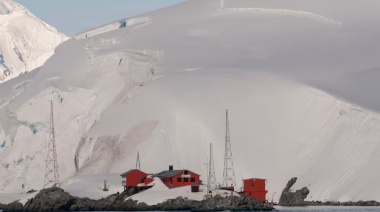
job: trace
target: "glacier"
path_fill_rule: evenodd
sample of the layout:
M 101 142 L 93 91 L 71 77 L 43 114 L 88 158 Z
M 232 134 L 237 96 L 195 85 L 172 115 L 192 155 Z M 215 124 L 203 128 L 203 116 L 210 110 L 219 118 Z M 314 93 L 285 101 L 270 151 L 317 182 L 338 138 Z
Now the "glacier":
M 115 176 L 135 166 L 136 151 L 140 152 L 142 169 L 152 173 L 164 170 L 170 164 L 178 168 L 187 168 L 201 174 L 205 181 L 208 146 L 211 141 L 214 146 L 214 156 L 217 181 L 221 181 L 223 169 L 225 109 L 229 109 L 232 146 L 237 184 L 240 189 L 242 179 L 253 177 L 268 179 L 268 196 L 276 192 L 275 201 L 288 180 L 296 175 L 299 179 L 296 186 L 308 186 L 311 191 L 308 200 L 326 200 L 349 201 L 380 199 L 380 191 L 374 186 L 379 178 L 380 124 L 380 103 L 377 99 L 380 46 L 378 40 L 380 33 L 380 3 L 375 0 L 352 1 L 342 0 L 286 0 L 191 0 L 184 3 L 106 25 L 80 33 L 57 47 L 53 56 L 37 70 L 0 85 L 0 143 L 4 143 L 0 148 L 0 194 L 20 193 L 22 184 L 31 189 L 40 189 L 43 185 L 49 113 L 49 100 L 53 100 L 55 109 L 55 122 L 59 170 L 62 186 L 70 191 L 86 180 L 85 176 Z M 87 193 L 95 193 L 90 185 Z
M 11 79 L 31 71 L 43 65 L 48 58 L 54 54 L 54 48 L 69 38 L 51 26 L 45 23 L 33 15 L 32 13 L 22 6 L 10 0 L 1 0 L 0 3 L 0 82 L 4 82 Z

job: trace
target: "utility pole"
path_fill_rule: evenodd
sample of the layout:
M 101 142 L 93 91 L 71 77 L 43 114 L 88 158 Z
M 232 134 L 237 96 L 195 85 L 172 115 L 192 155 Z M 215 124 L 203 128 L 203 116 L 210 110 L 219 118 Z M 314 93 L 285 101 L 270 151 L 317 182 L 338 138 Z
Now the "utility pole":
M 55 138 L 54 117 L 53 105 L 53 101 L 50 101 L 50 113 L 49 134 L 49 138 L 47 146 L 47 153 L 45 175 L 44 184 L 44 188 L 56 187 L 60 187 L 59 182 L 59 175 L 57 159 L 56 146 Z
M 226 123 L 225 142 L 225 148 L 224 163 L 223 182 L 223 186 L 226 187 L 231 187 L 236 185 L 235 177 L 233 160 L 232 156 L 232 152 L 230 136 L 229 123 L 228 110 L 226 110 Z
M 216 180 L 214 164 L 213 153 L 212 145 L 210 142 L 210 153 L 208 167 L 208 177 L 207 190 L 209 195 L 210 191 L 215 191 L 217 187 L 217 183 Z

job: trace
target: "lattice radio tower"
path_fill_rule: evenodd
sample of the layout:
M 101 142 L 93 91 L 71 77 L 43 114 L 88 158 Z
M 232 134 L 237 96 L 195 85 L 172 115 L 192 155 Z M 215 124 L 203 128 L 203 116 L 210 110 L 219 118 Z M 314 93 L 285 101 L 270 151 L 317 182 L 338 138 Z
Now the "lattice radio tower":
M 212 145 L 210 142 L 210 153 L 208 167 L 208 177 L 207 188 L 208 194 L 211 191 L 215 191 L 217 187 L 217 183 L 216 180 L 214 164 L 213 153 Z
M 236 185 L 234 169 L 232 154 L 231 144 L 229 127 L 228 110 L 226 110 L 226 125 L 225 144 L 225 149 L 224 164 L 223 181 L 223 185 L 224 187 L 228 187 L 232 185 L 231 184 L 235 186 Z
M 59 176 L 57 159 L 56 146 L 55 138 L 54 119 L 53 103 L 54 102 L 50 101 L 50 107 L 51 105 L 50 113 L 49 134 L 49 138 L 47 146 L 47 151 L 46 166 L 44 184 L 44 188 L 56 187 L 60 187 L 59 182 Z

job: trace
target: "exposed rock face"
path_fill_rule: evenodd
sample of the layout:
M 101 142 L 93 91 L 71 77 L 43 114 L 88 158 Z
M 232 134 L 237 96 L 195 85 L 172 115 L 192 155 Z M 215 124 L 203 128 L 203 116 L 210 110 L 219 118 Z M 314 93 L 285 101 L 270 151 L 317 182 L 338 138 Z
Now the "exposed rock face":
M 307 187 L 303 187 L 303 188 L 294 192 L 290 191 L 291 187 L 296 183 L 297 179 L 296 177 L 288 181 L 287 185 L 286 186 L 283 190 L 279 201 L 279 205 L 284 206 L 303 206 L 308 204 L 304 201 L 309 193 L 310 192 L 308 188 Z
M 71 205 L 75 204 L 75 198 L 66 192 L 65 193 L 63 189 L 57 188 L 51 188 L 47 189 L 44 189 L 39 192 L 35 197 L 27 201 L 24 207 L 26 211 L 65 211 L 69 210 Z
M 133 190 L 121 193 L 122 194 L 114 194 L 99 200 L 92 200 L 88 198 L 81 198 L 73 197 L 63 190 L 58 188 L 47 189 L 41 190 L 40 193 L 26 203 L 24 207 L 19 203 L 15 202 L 4 206 L 4 212 L 10 211 L 14 212 L 55 211 L 148 211 L 157 210 L 164 211 L 193 210 L 206 211 L 237 210 L 241 211 L 254 210 L 273 210 L 273 208 L 266 205 L 257 200 L 255 200 L 245 196 L 241 197 L 231 196 L 233 197 L 216 197 L 200 201 L 190 200 L 186 198 L 180 197 L 152 206 L 126 198 L 138 192 Z

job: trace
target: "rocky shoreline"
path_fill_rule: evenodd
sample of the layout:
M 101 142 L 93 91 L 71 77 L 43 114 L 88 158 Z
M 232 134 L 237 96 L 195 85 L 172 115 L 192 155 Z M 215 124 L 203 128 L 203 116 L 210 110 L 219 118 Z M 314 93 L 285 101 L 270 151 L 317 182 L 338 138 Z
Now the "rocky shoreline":
M 70 194 L 59 188 L 42 189 L 35 197 L 27 201 L 25 205 L 23 205 L 17 201 L 6 205 L 0 205 L 0 211 L 2 208 L 4 212 L 14 212 L 57 211 L 178 211 L 182 210 L 201 211 L 221 211 L 225 210 L 242 211 L 272 211 L 274 208 L 259 201 L 245 196 L 236 196 L 224 197 L 218 196 L 200 201 L 191 200 L 183 197 L 178 197 L 152 206 L 129 199 L 125 200 L 128 197 L 137 192 L 129 191 L 118 194 L 114 194 L 99 200 L 94 200 L 87 198 L 80 198 L 71 196 Z
M 307 187 L 303 187 L 303 188 L 295 191 L 291 191 L 291 189 L 296 182 L 297 182 L 297 178 L 295 177 L 291 179 L 290 179 L 285 187 L 282 192 L 281 195 L 278 205 L 287 207 L 300 206 L 380 206 L 380 202 L 374 201 L 375 200 L 365 201 L 359 201 L 355 202 L 351 201 L 347 202 L 331 201 L 324 201 L 326 202 L 318 201 L 305 201 L 305 200 L 310 192 L 308 188 Z
M 305 204 L 307 206 L 364 206 L 362 207 L 371 206 L 380 206 L 380 202 L 374 201 L 375 200 L 371 200 L 369 201 L 359 201 L 355 202 L 351 201 L 346 202 L 332 201 L 328 201 L 324 202 L 320 201 L 306 201 Z

